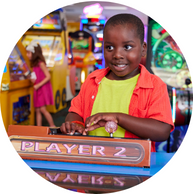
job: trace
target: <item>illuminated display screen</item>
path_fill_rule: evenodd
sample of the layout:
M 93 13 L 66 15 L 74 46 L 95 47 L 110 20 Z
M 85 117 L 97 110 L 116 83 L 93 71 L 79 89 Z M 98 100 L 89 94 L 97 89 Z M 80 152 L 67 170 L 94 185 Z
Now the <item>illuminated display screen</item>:
M 60 18 L 59 14 L 53 13 L 55 14 L 50 14 L 42 18 L 38 21 L 31 27 L 34 29 L 61 29 L 61 25 Z
M 53 67 L 55 65 L 61 65 L 62 63 L 62 55 L 63 49 L 61 41 L 61 37 L 57 36 L 35 36 L 27 35 L 23 38 L 22 42 L 25 47 L 30 44 L 31 41 L 34 40 L 38 42 L 41 45 L 43 54 L 45 58 L 47 66 L 49 67 Z
M 73 57 L 75 58 L 79 58 L 83 59 L 86 55 L 86 53 L 77 52 L 73 52 Z
M 88 39 L 73 39 L 72 42 L 72 49 L 81 50 L 83 49 L 88 50 L 89 46 L 89 42 Z
M 186 87 L 185 82 L 186 78 L 190 78 L 190 73 L 185 59 L 179 47 L 172 37 L 171 36 L 161 25 L 157 23 L 153 20 L 151 20 L 150 23 L 152 27 L 151 36 L 152 57 L 151 62 L 151 68 L 154 73 L 155 74 L 161 78 L 167 85 L 178 88 L 184 88 Z
M 10 79 L 11 83 L 13 81 L 25 80 L 26 78 L 27 80 L 26 73 L 30 71 L 29 68 L 25 62 L 18 48 L 16 47 L 18 46 L 15 46 L 8 59 L 9 71 L 10 75 Z

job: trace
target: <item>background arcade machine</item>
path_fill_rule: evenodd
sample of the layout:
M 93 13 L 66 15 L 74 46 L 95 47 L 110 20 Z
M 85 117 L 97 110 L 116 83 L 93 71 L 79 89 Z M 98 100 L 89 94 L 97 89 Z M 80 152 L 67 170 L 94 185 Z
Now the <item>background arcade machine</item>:
M 91 5 L 85 7 L 83 10 L 84 15 L 81 17 L 80 24 L 80 30 L 83 30 L 90 33 L 92 36 L 94 40 L 94 48 L 93 52 L 96 59 L 97 63 L 95 66 L 99 69 L 100 69 L 104 68 L 103 59 L 102 42 L 103 44 L 103 29 L 105 25 L 106 21 L 106 18 L 102 15 L 103 7 L 98 3 Z
M 167 31 L 159 24 L 150 18 L 149 19 L 149 29 L 148 33 L 149 41 L 149 48 L 148 50 L 152 49 L 152 52 L 148 51 L 148 56 L 147 69 L 151 72 L 158 76 L 166 83 L 168 87 L 168 91 L 171 103 L 173 121 L 175 125 L 175 130 L 172 132 L 167 142 L 157 143 L 157 151 L 161 151 L 174 152 L 178 149 L 187 131 L 190 119 L 192 113 L 193 99 L 193 93 L 190 73 L 185 59 L 180 49 L 176 43 Z
M 60 9 L 49 14 L 42 18 L 31 27 L 23 36 L 22 41 L 23 45 L 26 46 L 33 40 L 37 41 L 41 45 L 48 69 L 49 69 L 51 76 L 51 82 L 53 90 L 55 104 L 47 106 L 47 110 L 52 113 L 55 113 L 66 107 L 66 102 L 74 97 L 75 91 L 73 84 L 75 85 L 75 74 L 74 79 L 70 79 L 71 75 L 71 69 L 68 65 L 68 39 L 66 31 L 66 24 L 65 17 L 64 13 L 62 9 Z
M 73 33 L 69 33 L 70 40 L 71 44 L 73 59 L 73 63 L 75 64 L 76 68 L 76 75 L 77 81 L 76 79 L 75 89 L 79 91 L 82 84 L 90 73 L 95 70 L 95 68 L 96 60 L 92 51 L 93 51 L 94 47 L 94 41 L 92 37 L 88 32 L 82 31 L 77 31 Z
M 30 67 L 28 59 L 26 56 L 26 51 L 20 40 L 19 40 L 13 49 L 9 57 L 5 66 L 1 82 L 0 99 L 2 116 L 5 128 L 7 131 L 10 124 L 15 125 L 34 125 L 34 117 L 33 94 L 33 87 L 29 79 L 30 71 Z

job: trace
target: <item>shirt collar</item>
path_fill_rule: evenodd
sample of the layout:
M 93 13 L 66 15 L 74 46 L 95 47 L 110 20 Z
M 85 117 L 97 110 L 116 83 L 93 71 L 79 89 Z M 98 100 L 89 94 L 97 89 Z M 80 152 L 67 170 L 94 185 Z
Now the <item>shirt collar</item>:
M 153 88 L 153 86 L 150 74 L 149 72 L 143 65 L 139 64 L 139 68 L 141 73 L 140 74 L 136 87 L 136 89 L 141 87 L 142 88 Z M 104 71 L 97 71 L 90 77 L 93 78 L 94 78 L 96 83 L 99 84 L 104 76 L 106 76 L 106 75 L 110 70 L 110 68 L 108 67 L 104 69 L 102 70 Z
M 140 74 L 136 87 L 136 89 L 140 87 L 143 88 L 153 88 L 153 82 L 152 84 L 151 74 L 144 66 L 140 64 L 139 67 L 141 73 Z
M 106 76 L 106 75 L 110 70 L 110 68 L 108 67 L 104 69 L 101 70 L 103 71 L 95 71 L 95 73 L 92 73 L 94 74 L 90 77 L 93 78 L 94 78 L 97 85 L 98 84 L 99 84 L 104 76 Z

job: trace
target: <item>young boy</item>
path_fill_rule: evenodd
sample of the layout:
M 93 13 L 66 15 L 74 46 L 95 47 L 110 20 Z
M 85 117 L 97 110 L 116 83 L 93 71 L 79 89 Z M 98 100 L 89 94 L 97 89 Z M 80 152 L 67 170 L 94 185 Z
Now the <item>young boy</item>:
M 110 18 L 106 23 L 103 34 L 104 42 L 104 57 L 107 68 L 101 70 L 97 70 L 90 74 L 82 86 L 78 95 L 72 100 L 70 109 L 65 121 L 60 128 L 61 131 L 66 134 L 73 134 L 76 130 L 84 135 L 105 136 L 109 136 L 104 127 L 107 121 L 115 121 L 118 125 L 118 130 L 112 135 L 116 137 L 139 138 L 152 140 L 152 151 L 155 151 L 155 141 L 165 141 L 169 136 L 170 132 L 174 127 L 172 120 L 171 108 L 166 85 L 160 78 L 148 72 L 144 66 L 140 65 L 141 58 L 145 56 L 147 47 L 146 43 L 144 41 L 144 26 L 141 20 L 137 17 L 131 14 L 119 14 Z

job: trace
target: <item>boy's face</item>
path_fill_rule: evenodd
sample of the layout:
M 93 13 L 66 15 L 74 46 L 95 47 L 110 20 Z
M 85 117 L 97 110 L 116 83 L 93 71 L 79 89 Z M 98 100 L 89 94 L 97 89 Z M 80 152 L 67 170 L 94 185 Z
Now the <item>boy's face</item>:
M 111 69 L 111 71 L 108 78 L 111 79 L 117 80 L 124 79 L 128 79 L 138 74 L 139 72 L 138 67 L 141 60 L 141 57 L 146 55 L 146 43 L 141 44 L 141 42 L 139 38 L 136 33 L 137 33 L 135 27 L 133 29 L 133 25 L 129 24 L 125 26 L 121 25 L 111 26 L 109 26 L 105 29 L 104 36 L 104 56 L 106 65 Z

